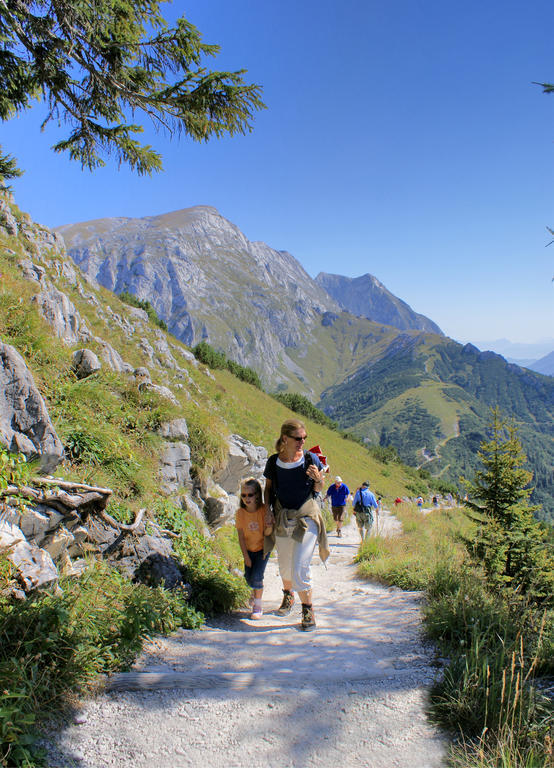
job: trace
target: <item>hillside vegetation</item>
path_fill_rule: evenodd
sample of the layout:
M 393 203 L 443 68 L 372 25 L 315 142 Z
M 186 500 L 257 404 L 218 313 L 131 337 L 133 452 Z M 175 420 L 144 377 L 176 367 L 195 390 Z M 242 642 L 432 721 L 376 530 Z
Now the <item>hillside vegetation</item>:
M 554 488 L 552 470 L 554 463 L 554 443 L 551 438 L 554 419 L 554 380 L 508 364 L 498 355 L 488 352 L 482 353 L 470 345 L 462 346 L 448 339 L 422 334 L 417 337 L 404 336 L 403 345 L 394 355 L 386 354 L 364 365 L 347 380 L 323 392 L 319 406 L 341 426 L 373 444 L 395 447 L 403 461 L 425 468 L 433 475 L 457 484 L 461 475 L 471 476 L 477 468 L 477 449 L 485 437 L 491 408 L 499 407 L 503 413 L 513 419 L 533 473 L 533 501 L 543 506 L 538 516 L 554 522 Z
M 16 236 L 0 226 L 0 340 L 13 346 L 22 354 L 47 404 L 52 421 L 66 449 L 66 459 L 56 473 L 59 477 L 114 489 L 107 513 L 126 523 L 143 507 L 149 519 L 178 534 L 175 549 L 192 589 L 192 597 L 133 584 L 123 576 L 98 563 L 80 579 L 62 578 L 62 594 L 39 593 L 19 604 L 4 595 L 16 576 L 5 557 L 0 554 L 0 686 L 4 693 L 0 711 L 0 764 L 10 766 L 41 764 L 33 745 L 33 735 L 41 716 L 64 704 L 68 692 L 88 688 L 98 674 L 128 667 L 148 635 L 201 624 L 204 615 L 230 610 L 244 604 L 249 592 L 236 570 L 242 561 L 232 526 L 206 539 L 183 508 L 179 493 L 167 498 L 160 490 L 159 474 L 160 424 L 178 416 L 187 418 L 194 482 L 206 483 L 225 458 L 227 436 L 234 432 L 271 451 L 281 423 L 293 413 L 255 385 L 242 380 L 228 369 L 210 369 L 196 361 L 188 348 L 165 332 L 150 311 L 138 323 L 136 309 L 103 288 L 95 288 L 84 281 L 50 236 L 10 203 L 10 210 L 19 230 Z M 41 315 L 35 298 L 48 280 L 74 304 L 92 336 L 85 344 L 102 358 L 106 343 L 133 367 L 148 366 L 154 383 L 171 388 L 174 401 L 157 392 L 138 389 L 133 376 L 113 370 L 105 363 L 100 371 L 79 381 L 72 369 L 72 352 L 84 342 L 64 343 Z M 340 473 L 353 488 L 366 478 L 384 499 L 428 489 L 417 471 L 394 462 L 386 464 L 375 459 L 364 447 L 321 424 L 305 419 L 310 444 L 321 444 L 334 473 Z M 31 483 L 33 468 L 10 461 L 4 451 L 0 457 L 0 489 L 6 482 Z
M 425 469 L 443 485 L 459 485 L 459 476 L 476 471 L 475 450 L 484 436 L 491 408 L 498 407 L 520 428 L 520 436 L 535 476 L 534 501 L 542 505 L 542 519 L 554 520 L 552 424 L 554 420 L 554 380 L 508 363 L 500 356 L 446 339 L 429 319 L 417 315 L 370 275 L 352 280 L 333 274 L 314 281 L 291 254 L 249 239 L 212 207 L 199 206 L 167 214 L 139 219 L 111 218 L 59 227 L 72 258 L 84 273 L 117 293 L 134 294 L 138 301 L 148 301 L 176 336 L 188 344 L 206 343 L 228 360 L 255 371 L 267 391 L 306 396 L 343 429 L 378 448 L 394 447 L 405 463 Z

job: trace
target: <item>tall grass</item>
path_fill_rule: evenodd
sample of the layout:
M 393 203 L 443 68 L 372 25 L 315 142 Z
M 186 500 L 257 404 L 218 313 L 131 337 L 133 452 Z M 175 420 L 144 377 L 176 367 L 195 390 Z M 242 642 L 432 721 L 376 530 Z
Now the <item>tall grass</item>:
M 61 593 L 40 593 L 21 602 L 0 597 L 0 689 L 2 693 L 0 704 L 0 765 L 11 767 L 41 764 L 32 747 L 39 717 L 44 710 L 53 711 L 63 706 L 69 692 L 82 692 L 102 673 L 128 668 L 142 647 L 145 638 L 155 633 L 168 633 L 180 626 L 199 627 L 203 617 L 187 604 L 183 595 L 134 584 L 101 562 L 96 562 L 80 580 L 61 579 Z M 12 578 L 11 567 L 5 558 L 0 557 L 0 595 Z
M 552 702 L 541 695 L 534 682 L 539 672 L 553 673 L 554 613 L 514 594 L 490 589 L 482 572 L 467 557 L 464 542 L 473 529 L 461 511 L 435 511 L 424 517 L 414 508 L 404 506 L 398 513 L 403 522 L 403 534 L 395 539 L 369 538 L 360 548 L 357 558 L 359 575 L 410 589 L 424 589 L 426 598 L 423 611 L 424 629 L 446 662 L 441 679 L 434 685 L 431 696 L 431 717 L 451 732 L 456 740 L 449 759 L 452 768 L 545 768 L 553 765 L 552 740 L 554 713 Z

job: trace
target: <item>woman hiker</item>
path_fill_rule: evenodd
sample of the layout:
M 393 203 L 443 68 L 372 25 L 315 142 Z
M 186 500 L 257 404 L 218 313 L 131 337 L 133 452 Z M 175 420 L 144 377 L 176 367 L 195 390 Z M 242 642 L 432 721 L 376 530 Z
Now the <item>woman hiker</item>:
M 312 601 L 312 584 L 310 563 L 317 543 L 320 556 L 324 563 L 329 556 L 326 531 L 319 504 L 314 500 L 314 494 L 320 492 L 323 484 L 322 466 L 317 456 L 303 449 L 306 438 L 305 424 L 296 419 L 289 419 L 282 424 L 280 436 L 275 446 L 277 452 L 268 458 L 264 473 L 266 480 L 264 495 L 266 503 L 272 507 L 275 521 L 274 532 L 280 573 L 283 583 L 283 601 L 276 614 L 283 616 L 288 615 L 294 603 L 294 591 L 298 592 L 302 605 L 301 629 L 305 631 L 312 631 L 316 627 Z

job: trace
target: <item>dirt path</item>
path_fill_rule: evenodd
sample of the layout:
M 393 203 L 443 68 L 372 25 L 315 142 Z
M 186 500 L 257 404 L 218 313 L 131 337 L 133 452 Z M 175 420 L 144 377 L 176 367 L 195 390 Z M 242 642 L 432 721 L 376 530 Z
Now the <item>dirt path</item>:
M 175 637 L 153 640 L 136 665 L 134 672 L 114 678 L 112 690 L 86 702 L 76 721 L 57 734 L 49 750 L 51 768 L 79 765 L 88 768 L 172 768 L 207 765 L 211 768 L 242 768 L 246 766 L 344 768 L 439 768 L 447 742 L 425 719 L 426 691 L 435 674 L 419 636 L 418 595 L 357 580 L 352 562 L 359 539 L 354 523 L 344 529 L 343 538 L 330 535 L 331 555 L 327 570 L 314 558 L 314 590 L 317 630 L 309 634 L 299 630 L 300 610 L 297 604 L 289 618 L 273 615 L 281 596 L 276 560 L 272 556 L 266 572 L 263 621 L 253 622 L 245 612 L 210 622 L 204 630 L 179 632 Z M 386 512 L 381 523 L 383 530 L 393 532 L 396 520 Z

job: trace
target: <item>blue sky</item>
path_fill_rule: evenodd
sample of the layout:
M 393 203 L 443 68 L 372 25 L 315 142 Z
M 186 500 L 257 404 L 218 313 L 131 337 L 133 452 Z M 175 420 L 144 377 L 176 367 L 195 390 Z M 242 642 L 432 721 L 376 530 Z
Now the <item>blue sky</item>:
M 163 152 L 165 173 L 142 179 L 112 164 L 92 175 L 49 149 L 60 133 L 54 125 L 40 134 L 41 106 L 3 125 L 0 143 L 17 157 L 26 174 L 12 183 L 18 204 L 42 224 L 52 226 L 107 216 L 147 216 L 199 204 L 213 205 L 251 240 L 263 240 L 273 247 L 290 251 L 313 277 L 321 270 L 354 277 L 369 271 L 416 310 L 434 319 L 448 335 L 462 342 L 505 337 L 517 342 L 535 342 L 554 335 L 553 246 L 545 226 L 554 226 L 554 95 L 547 96 L 531 81 L 554 81 L 553 6 L 551 0 L 445 2 L 441 0 L 280 0 L 193 0 L 163 5 L 168 19 L 184 13 L 201 31 L 206 42 L 221 44 L 222 53 L 210 66 L 220 69 L 248 69 L 248 80 L 261 84 L 268 109 L 258 114 L 252 134 L 199 145 L 146 130 L 145 137 Z

